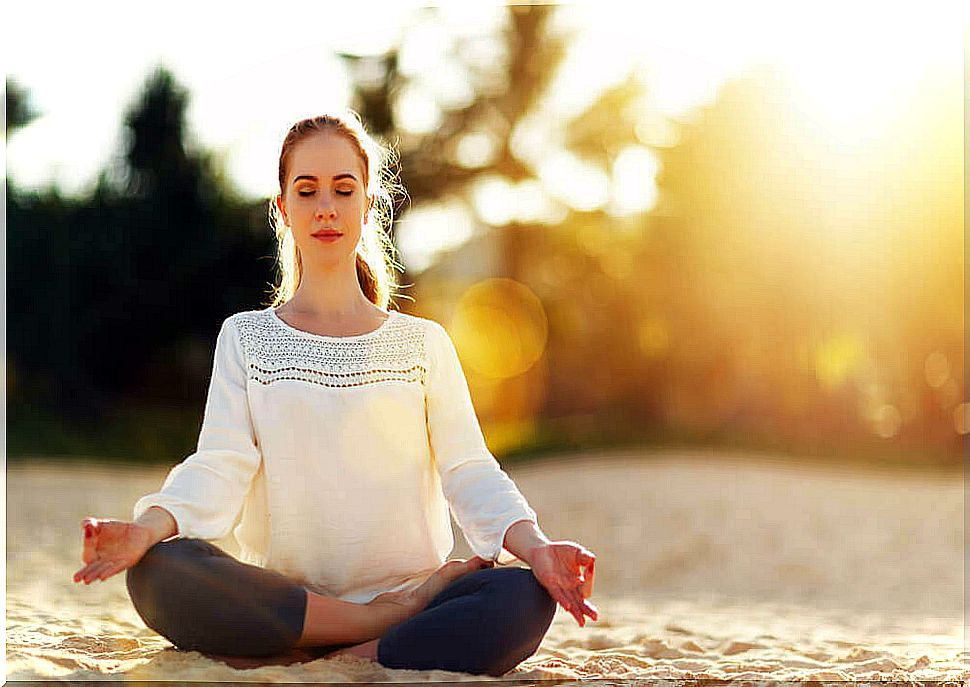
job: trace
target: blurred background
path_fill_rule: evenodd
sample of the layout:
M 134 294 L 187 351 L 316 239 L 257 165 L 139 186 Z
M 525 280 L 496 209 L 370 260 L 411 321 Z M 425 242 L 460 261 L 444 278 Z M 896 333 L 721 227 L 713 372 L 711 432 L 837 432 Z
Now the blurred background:
M 740 449 L 803 461 L 958 470 L 970 422 L 964 379 L 963 13 L 942 4 L 899 10 L 817 6 L 776 16 L 769 7 L 625 9 L 608 5 L 333 7 L 260 11 L 180 2 L 150 23 L 108 2 L 99 18 L 82 6 L 54 4 L 46 25 L 12 7 L 13 24 L 44 27 L 6 40 L 7 455 L 10 460 L 57 456 L 175 464 L 196 447 L 218 325 L 232 312 L 265 307 L 276 276 L 267 206 L 275 192 L 279 143 L 294 120 L 347 105 L 400 154 L 399 174 L 410 196 L 400 200 L 393 234 L 406 268 L 396 308 L 442 322 L 456 342 L 488 444 L 502 463 L 550 453 L 622 446 Z

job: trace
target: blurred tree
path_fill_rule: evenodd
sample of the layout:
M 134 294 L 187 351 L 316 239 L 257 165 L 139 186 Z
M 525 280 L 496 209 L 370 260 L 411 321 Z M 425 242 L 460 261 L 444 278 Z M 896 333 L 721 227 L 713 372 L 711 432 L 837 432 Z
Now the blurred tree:
M 520 157 L 513 142 L 519 128 L 543 117 L 541 106 L 566 52 L 570 35 L 552 28 L 553 6 L 510 6 L 489 60 L 455 41 L 441 51 L 474 92 L 456 105 L 437 100 L 438 120 L 428 131 L 414 131 L 414 123 L 402 120 L 408 110 L 400 105 L 409 98 L 429 98 L 435 73 L 401 74 L 397 49 L 380 56 L 343 55 L 355 79 L 355 107 L 377 134 L 396 140 L 400 156 L 401 179 L 416 205 L 456 199 L 475 214 L 474 195 L 478 181 L 499 177 L 509 183 L 540 180 L 533 163 Z M 638 421 L 657 418 L 654 385 L 649 384 L 656 362 L 641 355 L 638 333 L 644 314 L 634 286 L 651 280 L 651 274 L 628 274 L 624 280 L 609 276 L 607 264 L 621 251 L 620 261 L 647 265 L 662 261 L 642 250 L 642 240 L 621 240 L 617 226 L 625 224 L 603 211 L 579 212 L 567 209 L 561 226 L 539 226 L 514 222 L 493 231 L 501 264 L 493 266 L 493 276 L 509 276 L 539 293 L 550 318 L 542 412 L 553 417 L 595 413 L 615 420 L 622 412 Z M 571 122 L 564 123 L 569 148 L 610 175 L 617 153 L 625 147 L 637 144 L 635 103 L 643 95 L 644 85 L 633 77 L 608 90 Z M 456 299 L 462 287 L 447 264 L 424 272 L 418 280 L 426 313 L 433 294 L 446 287 Z M 489 151 L 475 160 L 462 155 L 463 146 L 470 138 Z M 536 383 L 528 373 L 506 382 L 505 398 L 516 395 L 515 386 Z M 481 248 L 470 246 L 442 258 L 443 262 L 460 262 Z M 589 235 L 606 248 L 593 255 Z M 475 275 L 468 271 L 463 286 L 469 286 Z M 556 280 L 554 288 L 548 288 L 550 274 Z M 546 127 L 550 131 L 561 124 L 549 122 Z M 604 357 L 599 352 L 609 349 L 612 355 Z
M 142 92 L 125 117 L 126 145 L 114 167 L 102 172 L 90 197 L 63 199 L 56 189 L 26 194 L 13 193 L 8 200 L 8 246 L 17 259 L 10 261 L 8 277 L 10 354 L 18 369 L 18 399 L 31 406 L 48 405 L 91 423 L 101 419 L 105 412 L 132 402 L 202 405 L 216 330 L 212 322 L 262 301 L 273 269 L 259 257 L 272 255 L 273 238 L 267 227 L 265 203 L 242 202 L 228 186 L 215 156 L 189 148 L 185 126 L 186 92 L 166 69 L 158 68 L 148 77 Z
M 405 75 L 399 69 L 399 46 L 384 55 L 370 56 L 341 54 L 354 78 L 353 107 L 360 113 L 372 131 L 386 139 L 393 139 L 400 155 L 400 180 L 415 203 L 427 203 L 455 197 L 463 198 L 471 205 L 469 196 L 477 179 L 497 174 L 514 181 L 535 177 L 535 172 L 512 152 L 511 139 L 516 126 L 530 113 L 558 68 L 565 51 L 565 40 L 545 30 L 555 7 L 514 5 L 508 8 L 508 24 L 499 38 L 501 58 L 484 64 L 464 57 L 457 42 L 452 42 L 447 49 L 448 57 L 464 74 L 475 94 L 464 104 L 440 108 L 441 121 L 429 132 L 414 132 L 411 122 L 401 121 L 399 103 L 413 89 L 418 89 L 424 79 L 434 78 L 432 74 Z M 471 165 L 461 160 L 458 150 L 463 138 L 470 135 L 483 136 L 492 142 L 494 151 L 487 163 Z
M 5 84 L 5 103 L 6 109 L 5 130 L 8 141 L 13 133 L 26 126 L 40 114 L 31 106 L 28 91 L 19 85 L 16 80 L 7 76 Z

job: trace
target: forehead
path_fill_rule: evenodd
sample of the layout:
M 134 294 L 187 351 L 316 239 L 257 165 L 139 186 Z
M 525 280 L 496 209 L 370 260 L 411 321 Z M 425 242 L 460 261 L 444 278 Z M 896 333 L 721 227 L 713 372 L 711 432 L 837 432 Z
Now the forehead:
M 289 179 L 304 175 L 315 176 L 324 179 L 328 179 L 339 174 L 351 172 L 362 182 L 364 175 L 364 164 L 354 145 L 344 136 L 327 132 L 320 132 L 312 135 L 299 142 L 291 149 L 287 173 Z

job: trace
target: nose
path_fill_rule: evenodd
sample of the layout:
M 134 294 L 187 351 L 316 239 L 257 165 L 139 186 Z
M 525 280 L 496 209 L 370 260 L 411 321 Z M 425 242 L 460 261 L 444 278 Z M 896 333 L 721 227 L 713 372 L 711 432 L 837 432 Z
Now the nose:
M 316 214 L 318 218 L 332 218 L 336 217 L 336 206 L 334 200 L 329 193 L 320 193 L 320 202 L 319 202 L 316 209 Z

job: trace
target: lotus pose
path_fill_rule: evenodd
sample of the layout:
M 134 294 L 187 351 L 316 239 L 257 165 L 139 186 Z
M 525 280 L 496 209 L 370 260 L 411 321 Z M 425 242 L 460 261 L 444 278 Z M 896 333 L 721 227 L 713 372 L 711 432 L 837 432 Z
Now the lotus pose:
M 241 666 L 346 653 L 372 659 L 391 669 L 439 669 L 500 676 L 537 651 L 559 604 L 582 626 L 598 613 L 590 601 L 595 555 L 574 541 L 550 541 L 539 528 L 535 512 L 486 447 L 456 350 L 447 331 L 437 322 L 387 308 L 394 283 L 387 230 L 392 207 L 386 181 L 389 152 L 374 141 L 355 114 L 319 116 L 295 123 L 284 138 L 279 161 L 280 193 L 271 201 L 282 275 L 271 307 L 232 314 L 220 326 L 198 449 L 170 471 L 160 490 L 136 501 L 132 521 L 84 518 L 82 567 L 73 580 L 87 584 L 125 571 L 130 600 L 145 623 L 181 649 L 199 651 Z M 454 545 L 449 510 L 477 555 L 468 560 L 446 560 Z M 240 548 L 238 560 L 211 543 L 232 532 Z M 503 567 L 517 557 L 530 567 Z

